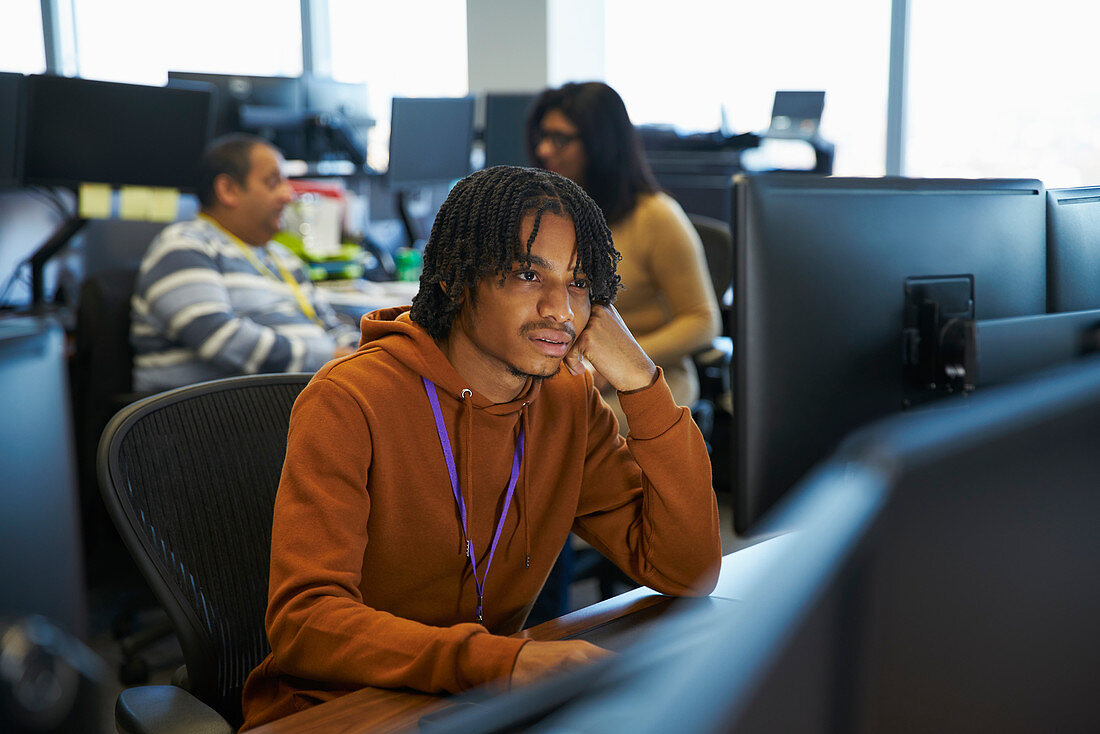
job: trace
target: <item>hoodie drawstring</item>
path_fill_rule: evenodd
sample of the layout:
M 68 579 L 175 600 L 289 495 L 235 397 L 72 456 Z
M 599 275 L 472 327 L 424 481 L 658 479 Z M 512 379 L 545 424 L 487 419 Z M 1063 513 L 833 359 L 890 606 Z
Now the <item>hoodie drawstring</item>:
M 439 402 L 437 387 L 426 377 L 422 377 L 424 385 L 433 412 L 441 448 L 446 462 L 454 496 L 460 515 L 469 564 L 477 592 L 477 603 L 475 609 L 476 622 L 482 623 L 483 617 L 485 586 L 497 546 L 502 534 L 516 486 L 519 482 L 524 448 L 524 433 L 522 427 L 517 437 L 511 471 L 501 511 L 488 550 L 482 575 L 478 577 L 478 566 L 468 522 L 467 504 L 461 490 L 461 482 L 456 468 L 452 448 Z M 467 415 L 464 426 L 467 448 L 472 438 L 472 413 L 468 401 L 473 393 L 466 388 L 460 396 Z M 462 466 L 468 480 L 470 463 L 468 450 Z M 468 485 L 467 492 L 472 495 L 471 489 Z
M 466 488 L 466 495 L 467 513 L 472 515 L 474 502 L 473 493 L 473 486 L 470 480 L 471 473 L 470 464 L 473 417 L 473 411 L 470 402 L 473 393 L 469 388 L 465 388 L 460 392 L 459 400 L 464 420 L 462 428 L 463 436 L 460 445 L 465 447 L 460 482 L 460 486 Z M 468 558 L 471 554 L 470 545 L 471 539 L 467 536 L 465 543 L 466 547 L 465 552 Z

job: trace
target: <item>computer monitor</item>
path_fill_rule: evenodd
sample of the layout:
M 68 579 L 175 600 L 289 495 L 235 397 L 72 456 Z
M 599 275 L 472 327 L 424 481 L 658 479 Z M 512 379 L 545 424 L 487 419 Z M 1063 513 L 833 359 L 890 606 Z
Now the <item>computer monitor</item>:
M 289 159 L 304 159 L 308 157 L 306 134 L 307 116 L 302 82 L 298 78 L 271 76 L 229 75 L 192 72 L 168 71 L 168 86 L 210 89 L 214 96 L 214 135 L 219 136 L 233 132 L 247 132 L 259 135 L 273 144 Z
M 1082 187 L 1077 188 L 1051 189 L 1047 190 L 1047 236 L 1048 310 L 1052 312 L 1074 311 L 1100 308 L 1100 187 Z
M 375 122 L 369 113 L 368 85 L 339 82 L 329 78 L 307 74 L 302 77 L 306 111 L 312 120 L 307 132 L 311 160 L 346 159 L 358 165 L 366 163 L 368 132 Z
M 465 176 L 470 172 L 470 157 L 473 135 L 474 97 L 468 96 L 456 98 L 393 98 L 390 129 L 388 183 L 392 189 L 408 189 L 426 185 L 447 183 Z
M 1045 249 L 1045 198 L 1041 182 L 1032 180 L 858 179 L 791 174 L 748 177 L 736 190 L 735 283 L 733 449 L 738 472 L 733 483 L 735 529 L 742 534 L 817 462 L 825 458 L 846 434 L 865 423 L 906 407 L 915 399 L 903 377 L 903 332 L 906 280 L 924 276 L 972 276 L 974 317 L 979 320 L 1043 314 L 1046 306 Z
M 264 107 L 299 112 L 304 108 L 304 96 L 301 83 L 298 78 L 216 74 L 192 72 L 168 71 L 168 85 L 183 86 L 189 83 L 198 83 L 212 86 L 216 113 L 213 134 L 219 136 L 227 133 L 244 131 L 240 117 L 240 106 Z
M 311 74 L 307 74 L 302 77 L 305 109 L 315 113 L 328 113 L 341 115 L 354 125 L 368 127 L 375 121 L 369 113 L 369 99 L 367 84 L 339 82 L 332 79 Z
M 527 166 L 532 165 L 528 158 L 526 141 L 527 115 L 532 103 L 537 97 L 537 93 L 486 93 L 485 98 L 485 109 L 486 113 L 484 134 L 485 152 L 485 166 L 489 167 L 498 165 Z
M 27 184 L 74 186 L 82 182 L 170 187 L 193 190 L 196 164 L 210 136 L 211 96 L 207 91 L 117 83 L 47 75 L 26 76 L 25 138 L 23 181 Z
M 781 721 L 802 680 L 826 691 L 829 705 L 818 726 L 799 731 L 887 732 L 900 731 L 972 732 L 1095 731 L 1100 725 L 1100 705 L 1091 681 L 1100 652 L 1095 620 L 1100 608 L 1100 588 L 1091 582 L 1100 548 L 1094 521 L 1100 511 L 1100 465 L 1094 449 L 1100 437 L 1100 363 L 1094 361 L 1049 373 L 1025 383 L 975 396 L 964 409 L 898 416 L 851 439 L 824 471 L 799 489 L 781 521 L 788 527 L 816 529 L 831 519 L 815 515 L 804 500 L 851 490 L 854 481 L 881 495 L 882 504 L 869 527 L 835 570 L 802 598 L 755 604 L 700 666 L 719 678 L 738 674 L 738 652 L 758 645 L 758 633 L 775 615 L 798 615 L 774 650 L 775 659 L 746 698 L 735 731 L 751 731 L 760 723 Z M 796 537 L 792 555 L 776 566 L 816 553 Z M 827 653 L 828 665 L 815 666 L 815 650 Z
M 771 121 L 765 136 L 775 138 L 790 138 L 809 139 L 817 135 L 824 105 L 825 91 L 777 91 L 774 97 Z
M 0 615 L 11 618 L 34 614 L 45 615 L 70 633 L 84 638 L 88 630 L 76 476 L 74 437 L 69 388 L 68 347 L 64 328 L 53 318 L 19 317 L 0 319 L 0 462 L 5 476 L 0 491 L 5 511 L 0 514 L 0 577 L 5 585 Z
M 22 74 L 0 72 L 0 186 L 9 186 L 18 184 L 21 179 L 22 167 L 22 132 L 21 117 L 23 110 L 23 98 L 24 78 Z

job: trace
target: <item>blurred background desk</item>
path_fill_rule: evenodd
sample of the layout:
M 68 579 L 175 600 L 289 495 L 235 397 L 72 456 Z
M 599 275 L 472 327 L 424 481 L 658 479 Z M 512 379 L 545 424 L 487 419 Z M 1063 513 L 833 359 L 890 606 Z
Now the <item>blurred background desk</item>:
M 662 595 L 645 586 L 519 632 L 516 636 L 543 641 L 570 639 L 584 639 L 617 652 L 645 633 L 653 623 L 684 606 L 727 605 L 731 614 L 771 570 L 784 551 L 789 536 L 776 536 L 724 556 L 718 584 L 710 596 L 702 599 L 678 599 Z M 413 730 L 421 716 L 447 708 L 452 702 L 449 698 L 411 691 L 367 687 L 332 701 L 252 730 L 257 734 L 284 734 L 290 732 L 393 732 Z
M 375 310 L 384 308 L 409 305 L 420 287 L 418 281 L 384 281 L 380 282 L 361 279 L 320 281 L 316 285 L 323 290 L 329 303 L 341 318 L 357 324 L 362 316 Z

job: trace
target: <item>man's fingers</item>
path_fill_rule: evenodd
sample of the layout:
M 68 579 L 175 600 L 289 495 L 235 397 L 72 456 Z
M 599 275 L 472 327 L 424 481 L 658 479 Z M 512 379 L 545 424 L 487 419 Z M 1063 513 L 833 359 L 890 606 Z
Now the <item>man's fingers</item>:
M 585 367 L 583 363 L 583 355 L 581 347 L 581 339 L 579 336 L 574 342 L 569 350 L 563 359 L 563 361 L 568 371 L 573 375 L 577 375 L 581 374 L 585 371 Z

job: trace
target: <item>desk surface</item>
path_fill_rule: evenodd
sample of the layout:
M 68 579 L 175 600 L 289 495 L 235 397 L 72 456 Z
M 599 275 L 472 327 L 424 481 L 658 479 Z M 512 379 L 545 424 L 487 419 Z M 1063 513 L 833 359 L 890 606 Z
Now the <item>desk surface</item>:
M 414 729 L 420 716 L 445 708 L 452 703 L 448 698 L 406 690 L 394 690 L 368 687 L 253 730 L 256 734 L 284 734 L 288 732 L 394 732 Z M 544 641 L 583 637 L 599 644 L 605 642 L 600 637 L 601 629 L 608 629 L 617 634 L 657 619 L 666 613 L 675 600 L 642 587 L 519 632 L 514 636 Z M 786 536 L 778 536 L 724 556 L 718 582 L 707 603 L 737 604 L 760 581 L 786 546 Z

